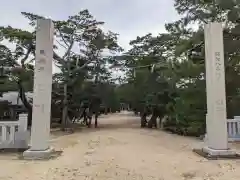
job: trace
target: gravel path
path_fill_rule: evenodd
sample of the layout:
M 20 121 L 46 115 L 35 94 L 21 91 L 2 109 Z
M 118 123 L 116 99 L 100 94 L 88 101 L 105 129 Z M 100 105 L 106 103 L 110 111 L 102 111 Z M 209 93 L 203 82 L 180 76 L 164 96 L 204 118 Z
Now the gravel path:
M 188 180 L 236 180 L 240 179 L 240 161 L 210 161 L 198 156 L 192 152 L 192 148 L 200 144 L 200 142 L 194 139 L 182 137 L 165 133 L 158 130 L 139 129 L 140 119 L 126 113 L 118 114 L 105 116 L 99 119 L 100 127 L 97 129 L 85 129 L 75 134 L 55 137 L 51 142 L 55 149 L 61 149 L 65 152 L 60 157 L 54 160 L 44 161 L 28 161 L 18 160 L 14 154 L 0 154 L 0 180 L 93 180 L 179 180 L 183 179 Z

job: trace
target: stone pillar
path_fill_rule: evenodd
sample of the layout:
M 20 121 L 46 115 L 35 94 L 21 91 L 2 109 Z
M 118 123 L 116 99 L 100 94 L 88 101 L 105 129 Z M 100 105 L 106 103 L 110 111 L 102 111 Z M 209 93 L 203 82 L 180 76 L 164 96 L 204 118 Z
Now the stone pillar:
M 53 150 L 49 146 L 48 141 L 49 143 L 50 128 L 51 106 L 52 80 L 52 71 L 53 49 L 53 37 L 54 29 L 52 21 L 48 19 L 40 19 L 37 21 L 36 44 L 36 58 L 35 62 L 34 83 L 33 108 L 32 121 L 30 149 L 24 152 L 24 157 L 30 159 L 47 158 Z
M 207 137 L 205 142 L 205 146 L 202 150 L 212 156 L 230 155 L 235 154 L 235 152 L 231 151 L 228 146 L 227 120 L 226 111 L 226 103 L 225 80 L 224 52 L 223 45 L 223 28 L 221 23 L 212 23 L 205 25 L 205 53 L 206 75 L 206 79 L 207 101 L 207 108 L 206 123 Z

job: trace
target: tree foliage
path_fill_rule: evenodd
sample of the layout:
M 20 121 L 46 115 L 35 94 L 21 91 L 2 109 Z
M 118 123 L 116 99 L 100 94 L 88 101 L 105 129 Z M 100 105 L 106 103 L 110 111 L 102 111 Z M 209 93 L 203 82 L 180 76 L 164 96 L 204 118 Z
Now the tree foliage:
M 226 80 L 227 110 L 228 119 L 239 114 L 240 86 L 239 80 L 240 72 L 239 60 L 240 50 L 240 8 L 238 0 L 219 0 L 215 1 L 205 0 L 175 0 L 174 7 L 180 16 L 179 20 L 165 25 L 166 33 L 161 33 L 156 36 L 148 34 L 130 41 L 131 48 L 123 56 L 116 55 L 123 50 L 118 44 L 118 34 L 111 32 L 102 31 L 103 22 L 97 20 L 86 10 L 81 11 L 75 15 L 71 16 L 64 20 L 53 20 L 55 29 L 54 36 L 54 63 L 60 70 L 53 75 L 53 90 L 52 101 L 59 118 L 62 111 L 62 125 L 66 126 L 68 117 L 77 113 L 81 103 L 92 96 L 100 96 L 104 106 L 113 111 L 119 110 L 120 103 L 126 103 L 136 112 L 140 112 L 142 119 L 151 114 L 151 123 L 155 121 L 157 117 L 165 117 L 164 128 L 180 134 L 191 135 L 197 135 L 205 133 L 206 99 L 204 29 L 205 24 L 211 22 L 222 22 L 224 26 L 224 49 Z M 20 90 L 16 83 L 20 81 L 26 92 L 33 89 L 33 75 L 35 55 L 36 20 L 44 17 L 39 15 L 23 12 L 22 15 L 26 17 L 32 27 L 32 32 L 8 26 L 0 28 L 0 41 L 4 40 L 15 45 L 14 50 L 1 43 L 0 47 L 0 56 L 1 84 L 0 91 Z M 117 65 L 126 71 L 126 78 L 124 83 L 117 85 L 112 78 L 111 72 L 109 68 Z M 103 52 L 107 50 L 110 55 L 104 57 Z M 12 67 L 15 71 L 9 71 Z
M 142 112 L 147 109 L 143 107 L 151 107 L 151 115 L 156 104 L 162 116 L 168 116 L 167 120 L 164 124 L 165 129 L 171 130 L 176 133 L 190 135 L 197 135 L 205 133 L 206 97 L 205 66 L 204 62 L 205 58 L 204 49 L 204 24 L 210 22 L 224 22 L 224 39 L 227 103 L 227 110 L 228 118 L 232 118 L 235 114 L 239 116 L 240 112 L 235 105 L 239 104 L 239 91 L 240 85 L 238 80 L 240 75 L 239 62 L 239 46 L 240 10 L 239 2 L 231 0 L 230 1 L 220 0 L 216 2 L 204 0 L 200 1 L 184 0 L 175 0 L 175 7 L 181 18 L 175 22 L 169 23 L 165 25 L 167 32 L 155 36 L 148 34 L 142 37 L 138 37 L 129 43 L 133 46 L 128 52 L 126 57 L 126 66 L 130 69 L 127 74 L 128 76 L 127 82 L 120 87 L 120 97 L 126 101 L 130 101 L 134 110 Z M 199 27 L 193 29 L 193 25 Z M 152 64 L 156 64 L 154 68 Z M 153 67 L 153 71 L 151 71 L 151 67 Z
M 104 23 L 95 19 L 89 12 L 88 10 L 83 10 L 76 14 L 77 15 L 70 16 L 65 20 L 53 20 L 54 26 L 54 46 L 53 50 L 54 54 L 54 62 L 59 71 L 53 75 L 53 92 L 52 109 L 57 108 L 58 113 L 57 117 L 62 119 L 63 128 L 66 127 L 71 112 L 76 111 L 80 105 L 82 97 L 86 96 L 90 97 L 91 95 L 85 87 L 90 85 L 91 89 L 97 92 L 103 85 L 107 92 L 112 92 L 114 88 L 111 81 L 111 73 L 107 67 L 108 64 L 111 64 L 116 62 L 112 55 L 117 52 L 121 52 L 122 48 L 118 44 L 117 39 L 118 34 L 109 31 L 107 32 L 103 31 L 101 27 Z M 36 32 L 36 28 L 37 19 L 44 19 L 43 16 L 25 12 L 21 13 L 29 20 L 29 24 L 32 28 L 32 31 L 28 31 L 8 26 L 4 27 L 0 27 L 0 38 L 1 42 L 7 41 L 9 43 L 14 44 L 15 48 L 11 49 L 2 43 L 0 47 L 0 66 L 3 71 L 1 75 L 3 84 L 0 89 L 3 93 L 10 90 L 19 90 L 18 83 L 24 91 L 33 91 L 33 76 L 34 68 L 33 64 L 35 60 Z M 112 106 L 111 101 L 107 99 L 107 95 L 98 93 L 108 106 Z M 109 57 L 103 57 L 103 51 L 108 51 Z M 113 96 L 116 94 L 111 94 L 108 98 L 117 99 Z M 60 113 L 63 113 L 61 118 Z M 75 96 L 81 96 L 78 98 Z

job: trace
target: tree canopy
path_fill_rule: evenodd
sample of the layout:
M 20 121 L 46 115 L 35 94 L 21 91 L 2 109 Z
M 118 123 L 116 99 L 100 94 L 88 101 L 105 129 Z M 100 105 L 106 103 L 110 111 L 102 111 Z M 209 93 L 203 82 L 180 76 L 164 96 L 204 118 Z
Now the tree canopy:
M 118 34 L 110 31 L 103 31 L 104 22 L 96 20 L 86 9 L 64 20 L 53 20 L 55 29 L 54 54 L 54 62 L 59 71 L 53 75 L 53 103 L 60 101 L 62 105 L 59 111 L 63 112 L 63 119 L 67 118 L 69 110 L 74 111 L 81 101 L 93 95 L 101 97 L 103 104 L 114 111 L 118 110 L 121 103 L 129 104 L 132 110 L 143 113 L 147 109 L 151 109 L 147 112 L 154 116 L 155 111 L 168 118 L 164 123 L 164 128 L 180 134 L 193 135 L 203 134 L 205 130 L 206 102 L 205 60 L 204 37 L 204 24 L 211 22 L 222 22 L 224 26 L 224 52 L 226 77 L 227 111 L 228 118 L 239 115 L 240 95 L 240 85 L 239 81 L 240 71 L 239 61 L 240 49 L 240 8 L 238 0 L 219 0 L 215 1 L 205 0 L 194 1 L 190 0 L 175 0 L 174 6 L 180 17 L 177 21 L 165 24 L 166 33 L 160 33 L 155 36 L 150 33 L 130 41 L 131 49 L 119 56 L 123 50 L 118 44 Z M 45 17 L 31 13 L 21 12 L 28 20 L 34 31 L 28 31 L 8 26 L 0 28 L 0 67 L 2 74 L 0 91 L 19 90 L 16 82 L 20 79 L 26 91 L 31 91 L 33 84 L 33 63 L 35 59 L 35 36 L 36 20 Z M 126 73 L 120 84 L 116 83 L 112 76 L 111 67 L 121 67 Z M 3 41 L 4 40 L 15 45 L 15 49 L 10 49 Z M 103 51 L 109 51 L 109 56 L 103 56 Z M 64 119 L 63 125 L 67 124 Z
M 205 62 L 204 43 L 204 24 L 211 22 L 224 22 L 224 45 L 226 80 L 227 102 L 227 113 L 229 118 L 240 114 L 240 112 L 237 107 L 239 103 L 239 87 L 240 89 L 239 79 L 240 72 L 239 65 L 239 29 L 240 25 L 239 16 L 240 9 L 239 2 L 231 0 L 229 1 L 220 0 L 216 2 L 210 1 L 175 0 L 175 8 L 181 17 L 179 20 L 165 25 L 167 33 L 161 33 L 156 36 L 148 34 L 131 41 L 132 48 L 126 53 L 125 57 L 126 61 L 125 66 L 130 69 L 127 73 L 127 78 L 126 83 L 121 86 L 119 90 L 122 98 L 131 103 L 133 107 L 136 111 L 142 111 L 142 105 L 148 104 L 152 106 L 156 104 L 165 106 L 166 110 L 165 115 L 169 117 L 165 124 L 165 128 L 180 134 L 196 135 L 203 134 L 205 130 L 206 102 Z

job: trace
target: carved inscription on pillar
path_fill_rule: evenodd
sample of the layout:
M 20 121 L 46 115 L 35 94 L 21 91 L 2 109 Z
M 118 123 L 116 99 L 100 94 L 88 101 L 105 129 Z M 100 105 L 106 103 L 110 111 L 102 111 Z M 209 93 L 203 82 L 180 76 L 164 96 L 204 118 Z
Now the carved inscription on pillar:
M 218 81 L 221 81 L 222 76 L 222 72 L 223 72 L 225 71 L 221 68 L 224 68 L 224 66 L 221 61 L 221 56 L 220 52 L 216 52 L 214 53 L 215 57 L 215 73 L 216 79 L 215 79 L 217 83 L 222 83 Z M 225 110 L 224 103 L 224 99 L 221 97 L 219 97 L 215 102 L 215 107 L 217 112 L 224 112 Z M 215 90 L 218 91 L 217 87 Z
M 219 81 L 221 77 L 222 67 L 221 59 L 219 58 L 221 58 L 220 55 L 221 55 L 220 52 L 215 52 L 215 61 L 216 73 L 216 77 L 217 79 L 215 80 Z

